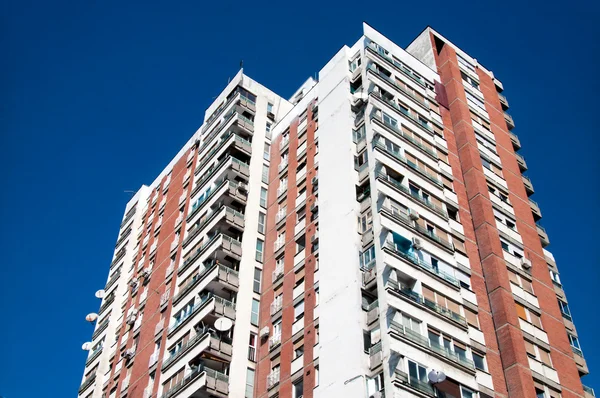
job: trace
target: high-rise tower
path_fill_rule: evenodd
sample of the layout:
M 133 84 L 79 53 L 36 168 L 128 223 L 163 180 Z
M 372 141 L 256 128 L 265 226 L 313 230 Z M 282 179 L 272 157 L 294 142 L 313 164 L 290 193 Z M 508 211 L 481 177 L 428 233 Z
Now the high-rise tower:
M 500 81 L 487 68 L 429 27 L 404 50 L 366 24 L 361 38 L 351 47 L 344 46 L 319 72 L 318 82 L 309 78 L 288 101 L 239 73 L 207 111 L 203 125 L 151 186 L 142 187 L 126 208 L 80 391 L 79 397 L 199 398 L 204 397 L 445 397 L 591 397 L 594 391 L 582 385 L 579 377 L 588 373 L 552 254 L 545 249 L 549 237 L 538 223 L 542 212 L 529 197 L 533 192 L 524 158 L 516 152 L 520 147 Z

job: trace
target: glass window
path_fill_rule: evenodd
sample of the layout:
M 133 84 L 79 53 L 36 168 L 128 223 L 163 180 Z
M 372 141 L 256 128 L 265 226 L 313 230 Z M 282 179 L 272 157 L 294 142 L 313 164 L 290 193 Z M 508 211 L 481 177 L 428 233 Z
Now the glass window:
M 260 269 L 256 268 L 255 267 L 254 274 L 254 278 L 253 291 L 256 293 L 260 294 L 261 290 L 260 292 L 261 276 L 262 272 Z
M 300 319 L 304 316 L 304 299 L 294 306 L 294 314 L 295 320 L 293 321 L 296 321 Z
M 247 370 L 246 385 L 245 394 L 245 398 L 253 398 L 253 389 L 254 385 L 255 371 L 252 369 L 248 368 Z
M 258 232 L 262 234 L 265 234 L 265 229 L 266 217 L 265 213 L 259 212 L 258 215 Z
M 264 243 L 262 240 L 258 239 L 257 238 L 256 249 L 256 261 L 262 262 L 263 261 L 264 249 Z
M 264 208 L 268 207 L 267 206 L 267 190 L 263 187 L 261 187 L 260 202 L 260 206 Z
M 397 127 L 397 120 L 385 113 L 383 113 L 383 120 L 385 124 L 395 127 Z
M 464 398 L 474 398 L 475 396 L 474 392 L 467 388 L 463 386 L 461 386 L 461 397 Z
M 251 322 L 253 325 L 258 326 L 259 310 L 259 301 L 253 298 L 252 303 Z
M 544 390 L 537 388 L 535 389 L 536 393 L 536 397 L 539 398 L 545 398 L 545 395 Z
M 270 159 L 270 144 L 266 143 L 264 145 L 263 159 L 269 161 Z
M 572 347 L 579 349 L 581 349 L 580 346 L 578 339 L 576 336 L 569 334 L 568 333 L 569 340 Z
M 264 183 L 268 183 L 269 181 L 269 166 L 263 164 L 262 169 L 262 182 Z
M 292 398 L 301 398 L 303 395 L 303 379 L 301 379 L 293 383 Z
M 570 311 L 567 303 L 563 302 L 562 300 L 558 300 L 558 303 L 561 311 L 563 315 L 566 315 L 570 317 Z
M 427 373 L 427 369 L 423 366 L 420 365 L 410 360 L 409 359 L 408 363 L 410 382 L 418 381 L 427 383 L 428 382 Z
M 486 370 L 485 367 L 485 360 L 483 356 L 473 352 L 473 361 L 476 368 L 477 369 L 484 371 Z
M 267 112 L 272 113 L 273 111 L 273 104 L 269 102 L 267 105 Z

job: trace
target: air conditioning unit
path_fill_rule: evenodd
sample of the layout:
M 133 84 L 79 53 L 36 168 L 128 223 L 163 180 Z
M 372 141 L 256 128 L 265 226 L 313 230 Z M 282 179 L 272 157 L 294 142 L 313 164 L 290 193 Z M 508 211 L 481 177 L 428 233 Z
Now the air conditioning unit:
M 128 360 L 133 358 L 135 354 L 135 349 L 133 348 L 132 348 L 125 350 L 121 355 L 122 357 Z
M 318 176 L 314 176 L 311 180 L 312 185 L 317 186 L 318 184 Z
M 409 216 L 410 219 L 413 220 L 418 220 L 420 217 L 417 211 L 412 209 L 410 209 Z
M 521 262 L 521 266 L 526 269 L 530 269 L 532 266 L 532 264 L 530 260 L 523 257 L 520 261 Z
M 141 274 L 141 277 L 144 278 L 148 278 L 151 274 L 151 269 L 149 268 L 144 268 Z
M 267 338 L 269 336 L 270 332 L 270 330 L 268 326 L 266 326 L 261 329 L 259 334 L 260 336 L 260 338 Z
M 412 245 L 414 249 L 418 250 L 422 249 L 422 243 L 420 239 L 418 238 L 413 238 L 412 241 Z
M 311 243 L 313 243 L 313 244 L 317 242 L 318 242 L 319 238 L 319 235 L 317 231 L 316 233 L 312 235 L 311 239 Z
M 247 191 L 248 189 L 247 184 L 246 184 L 243 182 L 238 182 L 237 188 L 242 191 Z
M 138 278 L 133 278 L 130 282 L 130 284 L 129 282 L 130 287 L 134 288 L 137 287 L 138 283 Z
M 310 208 L 311 212 L 315 213 L 318 209 L 318 202 L 316 201 L 312 203 Z
M 135 323 L 137 314 L 136 313 L 132 313 L 126 317 L 126 324 L 130 325 L 130 326 L 134 324 Z

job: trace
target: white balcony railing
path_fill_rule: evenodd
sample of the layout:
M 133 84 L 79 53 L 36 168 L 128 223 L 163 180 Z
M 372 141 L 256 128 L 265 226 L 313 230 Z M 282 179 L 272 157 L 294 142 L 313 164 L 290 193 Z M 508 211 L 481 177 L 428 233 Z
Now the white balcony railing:
M 284 274 L 284 266 L 283 261 L 278 261 L 272 275 L 272 281 L 273 283 L 283 276 Z
M 153 242 L 153 243 L 150 248 L 150 253 L 154 252 L 155 250 L 156 252 L 157 246 L 157 242 Z
M 149 362 L 149 367 L 152 367 L 158 361 L 159 351 L 155 351 L 150 357 Z
M 287 185 L 280 185 L 277 190 L 277 197 L 279 197 L 283 195 L 287 190 Z
M 284 160 L 282 160 L 280 164 L 278 166 L 278 172 L 280 172 L 284 170 L 288 165 L 288 160 L 286 159 Z
M 267 388 L 270 389 L 272 388 L 279 383 L 280 379 L 280 372 L 278 369 L 273 371 L 268 375 L 267 380 Z
M 274 251 L 276 252 L 280 249 L 285 245 L 285 238 L 284 236 L 282 237 L 278 237 L 277 239 L 274 243 Z
M 180 196 L 179 201 L 179 203 L 180 205 L 184 203 L 187 198 L 187 194 L 185 193 L 184 193 Z
M 278 223 L 287 217 L 287 213 L 286 209 L 280 209 L 276 215 L 276 223 Z
M 270 310 L 270 314 L 273 315 L 275 314 L 282 309 L 282 298 L 283 297 L 279 296 L 271 303 Z
M 269 338 L 269 349 L 271 349 L 275 347 L 281 343 L 281 333 L 279 333 L 274 335 Z

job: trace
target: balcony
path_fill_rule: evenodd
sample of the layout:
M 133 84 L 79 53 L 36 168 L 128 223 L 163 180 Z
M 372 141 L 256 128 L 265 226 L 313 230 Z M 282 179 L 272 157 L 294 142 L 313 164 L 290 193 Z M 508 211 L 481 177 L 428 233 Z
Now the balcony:
M 108 318 L 98 325 L 92 336 L 92 340 L 94 340 L 107 328 L 109 323 L 109 319 Z
M 103 347 L 100 347 L 95 350 L 96 351 L 91 352 L 86 360 L 86 368 L 91 363 L 97 358 L 99 357 L 103 350 Z
M 110 307 L 113 302 L 115 298 L 115 294 L 113 292 L 106 297 L 104 298 L 103 303 L 100 308 L 98 314 L 99 315 L 101 315 L 104 311 Z
M 520 149 L 521 148 L 521 144 L 519 139 L 517 135 L 511 131 L 509 133 L 511 139 L 512 145 L 513 143 L 513 148 L 515 151 Z
M 373 144 L 373 148 L 379 150 L 383 153 L 389 156 L 403 164 L 409 167 L 439 187 L 442 187 L 443 185 L 440 179 L 436 176 L 431 174 L 419 166 L 409 161 L 400 154 L 400 153 L 388 148 L 383 140 L 379 137 L 374 137 Z
M 186 374 L 182 380 L 163 393 L 162 398 L 170 398 L 179 395 L 186 397 L 190 397 L 199 398 L 205 396 L 213 396 L 225 398 L 228 397 L 229 391 L 228 386 L 229 380 L 228 376 L 224 374 L 203 365 L 198 365 Z
M 212 223 L 213 227 L 209 230 L 206 231 L 208 235 L 217 230 L 228 231 L 235 231 L 243 233 L 245 225 L 245 215 L 230 207 L 217 203 L 214 207 L 218 208 L 211 208 L 208 213 L 197 221 L 189 230 L 182 244 L 183 248 L 187 247 L 200 232 L 204 230 L 205 227 Z
M 198 164 L 195 171 L 195 175 L 201 174 L 205 167 L 215 159 L 215 155 L 221 151 L 225 153 L 218 155 L 221 157 L 233 156 L 241 160 L 249 160 L 252 153 L 252 144 L 240 136 L 230 131 L 223 135 L 217 145 L 209 152 L 201 156 L 201 160 Z
M 430 134 L 434 134 L 434 131 L 427 121 L 419 117 L 419 114 L 414 114 L 406 109 L 401 107 L 393 100 L 386 98 L 375 92 L 371 92 L 370 94 L 373 98 L 377 98 L 383 103 L 394 109 L 397 112 L 401 114 L 406 118 L 425 131 Z
M 170 367 L 181 359 L 195 347 L 201 347 L 201 350 L 195 350 L 194 355 L 202 353 L 220 358 L 228 362 L 231 360 L 232 350 L 231 342 L 223 340 L 209 331 L 201 330 L 197 334 L 182 345 L 177 352 L 165 358 L 161 366 L 161 372 L 165 372 Z
M 272 350 L 281 344 L 281 337 L 282 339 L 281 333 L 277 333 L 279 334 L 272 335 L 269 339 L 269 350 Z
M 394 377 L 392 382 L 397 385 L 404 387 L 404 386 L 408 387 L 428 396 L 434 396 L 434 392 L 433 388 L 430 383 L 425 382 L 413 377 L 411 377 L 400 369 L 395 369 L 394 373 Z
M 540 226 L 541 225 L 536 224 L 536 228 L 543 248 L 547 247 L 550 243 L 548 235 L 544 227 Z
M 225 293 L 223 290 L 237 291 L 239 284 L 239 279 L 238 272 L 224 265 L 213 262 L 203 267 L 186 285 L 181 287 L 177 295 L 173 297 L 173 304 L 177 304 L 182 299 L 192 290 L 201 284 L 206 284 L 207 286 L 202 290 L 206 289 L 214 293 Z
M 408 77 L 413 81 L 423 87 L 425 87 L 425 83 L 423 81 L 420 77 L 416 76 L 407 68 L 400 62 L 394 59 L 388 55 L 386 50 L 385 50 L 374 42 L 368 42 L 365 47 L 368 51 L 376 55 L 394 67 L 399 71 Z
M 435 267 L 433 265 L 422 260 L 410 253 L 404 252 L 400 250 L 390 241 L 386 241 L 383 248 L 386 251 L 388 251 L 401 258 L 410 264 L 428 272 L 428 273 L 432 274 L 457 288 L 461 287 L 460 286 L 459 281 L 453 276 L 445 272 L 441 271 Z
M 250 173 L 248 164 L 230 155 L 228 155 L 212 166 L 208 169 L 197 179 L 191 194 L 192 198 L 213 179 L 217 176 L 217 180 L 227 179 L 231 181 L 237 181 L 242 180 L 247 183 Z
M 377 320 L 379 316 L 379 311 L 378 300 L 376 300 L 368 304 L 364 304 L 363 303 L 362 308 L 367 314 L 367 325 L 371 324 Z
M 419 193 L 412 192 L 399 181 L 388 175 L 383 167 L 380 171 L 376 172 L 376 178 L 390 186 L 403 194 L 407 197 L 412 199 L 416 201 L 420 204 L 425 206 L 439 215 L 448 220 L 448 215 L 445 209 L 433 203 L 429 199 L 423 198 Z
M 202 129 L 203 133 L 207 131 L 215 120 L 218 120 L 220 115 L 233 104 L 235 103 L 242 111 L 247 109 L 248 111 L 255 112 L 255 102 L 240 92 L 240 87 L 238 87 L 230 93 L 225 102 L 220 105 L 206 120 Z
M 370 347 L 368 351 L 369 357 L 369 369 L 373 370 L 381 365 L 383 360 L 382 345 L 381 341 L 379 341 L 379 342 Z
M 534 219 L 536 222 L 540 220 L 542 217 L 541 209 L 537 203 L 531 199 L 529 199 L 530 206 L 533 214 Z
M 438 160 L 438 156 L 436 151 L 432 148 L 427 147 L 413 137 L 407 134 L 395 125 L 383 119 L 381 112 L 376 112 L 372 114 L 371 119 L 375 121 L 379 125 L 385 128 L 393 134 L 398 137 L 408 142 L 436 160 Z M 372 93 L 374 95 L 376 94 Z
M 241 242 L 224 234 L 216 234 L 194 251 L 188 254 L 179 268 L 177 272 L 178 275 L 182 275 L 201 255 L 214 253 L 214 260 L 229 262 L 231 258 L 238 261 L 241 259 L 242 251 Z
M 280 372 L 278 367 L 276 370 L 272 370 L 270 374 L 268 375 L 267 380 L 267 389 L 271 389 L 277 385 L 279 384 L 280 378 Z
M 465 327 L 467 326 L 466 320 L 463 316 L 426 299 L 424 297 L 408 288 L 400 285 L 395 281 L 389 279 L 386 284 L 386 288 L 403 298 L 413 302 L 438 314 Z
M 509 105 L 506 97 L 503 95 L 499 93 L 498 92 L 498 96 L 503 110 L 507 110 L 509 107 Z
M 94 371 L 94 373 L 87 377 L 80 386 L 79 390 L 79 394 L 80 394 L 93 384 L 96 378 L 96 374 Z
M 110 268 L 112 269 L 125 255 L 126 251 L 126 247 L 124 247 L 118 251 L 115 255 L 111 263 L 111 264 Z
M 217 198 L 221 199 L 225 205 L 232 207 L 240 207 L 238 206 L 232 206 L 233 203 L 238 204 L 245 205 L 247 197 L 247 184 L 239 183 L 225 179 L 220 181 L 215 182 L 214 187 L 202 193 L 192 206 L 190 212 L 187 217 L 188 222 L 206 206 L 206 204 Z
M 175 331 L 179 329 L 203 310 L 207 310 L 205 315 L 212 314 L 216 316 L 224 315 L 232 320 L 235 319 L 235 311 L 236 305 L 233 303 L 209 292 L 202 295 L 199 299 L 184 316 L 174 321 L 172 325 L 168 329 L 168 335 L 171 336 Z
M 522 177 L 525 188 L 528 196 L 534 194 L 534 189 L 531 181 L 528 176 L 523 175 Z
M 515 126 L 514 121 L 511 115 L 510 115 L 505 112 L 504 115 L 505 120 L 507 124 L 508 130 L 512 130 Z
M 371 73 L 377 77 L 381 79 L 401 93 L 411 99 L 413 102 L 422 107 L 427 111 L 430 109 L 429 104 L 423 100 L 417 97 L 415 94 L 399 84 L 389 76 L 388 76 L 374 66 L 376 64 L 371 64 L 367 67 L 367 71 Z
M 121 273 L 121 271 L 117 271 L 109 280 L 106 284 L 104 290 L 107 291 L 110 287 L 114 285 L 115 282 L 119 280 Z
M 282 296 L 277 296 L 271 304 L 270 307 L 270 312 L 271 316 L 273 316 L 279 312 L 282 308 Z
M 594 389 L 585 385 L 583 385 L 583 389 L 586 397 L 587 398 L 595 397 L 595 394 Z
M 276 266 L 272 274 L 272 283 L 275 284 L 279 279 L 283 277 L 284 273 L 284 266 L 283 262 L 277 262 Z
M 523 156 L 518 153 L 515 153 L 516 159 L 518 164 L 521 171 L 522 172 L 526 171 L 528 169 L 527 166 L 526 162 Z
M 390 324 L 390 333 L 410 341 L 434 353 L 466 368 L 469 370 L 474 371 L 475 369 L 473 361 L 463 356 L 459 355 L 438 343 L 432 342 L 426 337 L 392 320 Z

